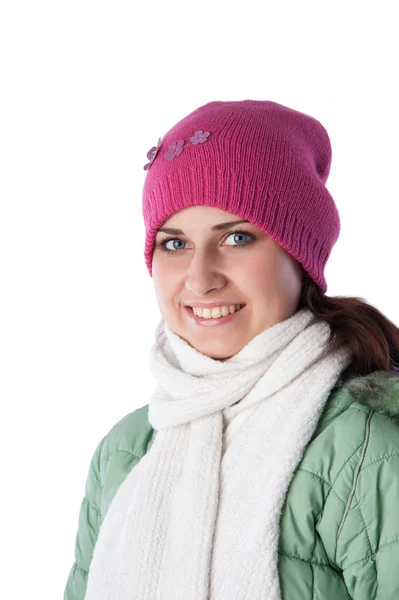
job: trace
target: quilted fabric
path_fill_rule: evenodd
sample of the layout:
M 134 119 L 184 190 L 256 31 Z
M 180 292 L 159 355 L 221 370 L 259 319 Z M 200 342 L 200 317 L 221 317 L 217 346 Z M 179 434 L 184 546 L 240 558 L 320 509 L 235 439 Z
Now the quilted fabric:
M 332 390 L 318 425 L 290 484 L 282 514 L 279 547 L 279 573 L 283 600 L 384 600 L 399 598 L 399 509 L 399 377 L 394 373 L 376 372 L 366 376 L 358 376 L 348 367 Z M 80 511 L 75 548 L 75 561 L 69 573 L 63 600 L 83 600 L 92 556 L 101 524 L 116 492 L 126 476 L 150 448 L 156 434 L 148 421 L 148 404 L 122 418 L 98 444 L 91 461 Z

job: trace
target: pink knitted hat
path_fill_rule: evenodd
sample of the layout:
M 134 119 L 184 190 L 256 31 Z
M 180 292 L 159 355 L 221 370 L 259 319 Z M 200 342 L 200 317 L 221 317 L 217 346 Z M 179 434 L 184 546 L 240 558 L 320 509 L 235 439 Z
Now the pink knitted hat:
M 340 232 L 340 218 L 333 199 L 325 186 L 331 166 L 331 144 L 325 128 L 313 117 L 270 101 L 245 100 L 228 102 L 211 102 L 195 110 L 175 125 L 146 155 L 150 162 L 144 167 L 147 172 L 144 184 L 142 209 L 146 231 L 144 258 L 151 277 L 154 239 L 158 228 L 175 212 L 188 207 L 198 205 L 216 207 L 246 219 L 270 236 L 299 262 L 324 293 L 328 290 L 323 270 Z

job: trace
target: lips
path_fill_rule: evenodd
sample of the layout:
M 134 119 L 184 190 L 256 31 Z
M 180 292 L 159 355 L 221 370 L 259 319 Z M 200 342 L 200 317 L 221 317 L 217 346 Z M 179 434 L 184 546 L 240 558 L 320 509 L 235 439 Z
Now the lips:
M 220 301 L 218 302 L 213 302 L 208 304 L 199 302 L 198 303 L 194 302 L 192 303 L 194 304 L 187 304 L 184 306 L 192 308 L 194 307 L 199 308 L 206 308 L 210 309 L 223 306 L 240 305 L 241 307 L 245 306 L 245 304 L 240 302 L 228 301 Z
M 235 309 L 233 313 L 231 313 L 229 314 L 233 314 L 236 312 L 238 312 L 243 309 L 245 305 L 244 304 L 240 304 L 240 308 L 239 309 Z M 227 306 L 227 305 L 215 305 L 215 307 L 205 307 L 208 308 L 211 310 L 216 307 L 223 306 Z M 187 306 L 186 308 L 190 309 L 190 311 L 194 313 L 193 308 L 192 306 Z M 200 317 L 198 318 L 204 319 L 204 317 Z M 194 308 L 198 308 L 195 306 L 194 304 Z M 240 303 L 236 303 L 235 306 L 238 304 Z M 230 315 L 225 315 L 228 316 Z M 218 317 L 221 318 L 223 317 Z M 197 314 L 196 316 L 198 316 Z
M 222 316 L 218 318 L 209 318 L 207 319 L 199 317 L 195 314 L 191 307 L 185 305 L 185 310 L 186 310 L 190 318 L 198 325 L 206 327 L 214 327 L 223 326 L 224 324 L 234 320 L 238 318 L 238 314 L 245 308 L 245 304 L 243 307 L 230 314 L 226 316 Z

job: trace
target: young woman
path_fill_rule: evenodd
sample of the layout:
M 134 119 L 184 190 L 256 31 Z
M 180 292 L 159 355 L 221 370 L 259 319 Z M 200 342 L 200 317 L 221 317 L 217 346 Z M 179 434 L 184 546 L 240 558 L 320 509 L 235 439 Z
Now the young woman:
M 122 418 L 99 443 L 91 462 L 77 533 L 76 558 L 66 585 L 64 600 L 247 600 L 363 600 L 399 598 L 399 377 L 399 329 L 381 313 L 359 298 L 328 297 L 324 268 L 341 229 L 337 208 L 326 187 L 331 161 L 331 146 L 326 130 L 316 119 L 271 101 L 209 102 L 182 119 L 149 151 L 143 194 L 143 212 L 146 231 L 145 262 L 152 277 L 161 315 L 149 361 L 158 386 L 149 403 Z

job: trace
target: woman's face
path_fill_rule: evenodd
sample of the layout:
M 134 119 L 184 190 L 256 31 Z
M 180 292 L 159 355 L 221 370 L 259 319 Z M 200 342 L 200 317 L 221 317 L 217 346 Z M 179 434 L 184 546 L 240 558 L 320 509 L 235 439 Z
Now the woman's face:
M 155 240 L 152 268 L 153 280 L 158 304 L 161 313 L 169 328 L 200 352 L 214 359 L 226 359 L 236 354 L 261 332 L 295 313 L 300 299 L 302 280 L 302 268 L 296 260 L 268 235 L 248 221 L 213 230 L 214 226 L 233 221 L 240 221 L 241 217 L 214 207 L 194 206 L 175 213 L 159 228 Z M 232 303 L 246 304 L 233 318 L 223 324 L 210 327 L 201 326 L 191 318 L 186 305 L 196 302 L 211 303 L 216 302 L 221 306 Z M 183 233 L 162 233 L 163 228 L 180 229 Z M 163 238 L 170 238 L 165 247 L 172 252 L 167 253 L 160 243 Z

